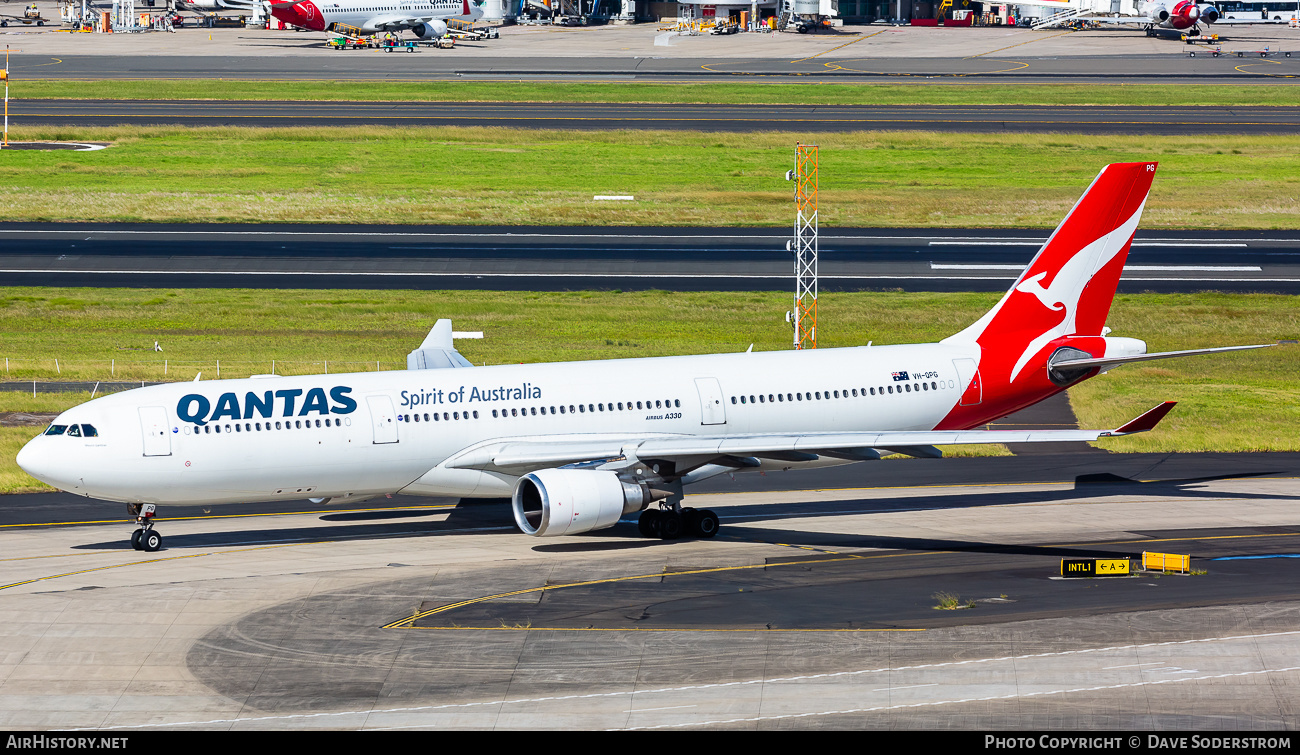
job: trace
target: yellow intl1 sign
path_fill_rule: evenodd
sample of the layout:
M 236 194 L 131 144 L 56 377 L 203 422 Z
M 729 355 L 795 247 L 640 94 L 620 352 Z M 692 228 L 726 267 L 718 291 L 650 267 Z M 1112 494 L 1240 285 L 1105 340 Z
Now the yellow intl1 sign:
M 1130 574 L 1130 563 L 1128 558 L 1121 559 L 1063 559 L 1061 563 L 1061 576 L 1068 577 L 1124 576 Z

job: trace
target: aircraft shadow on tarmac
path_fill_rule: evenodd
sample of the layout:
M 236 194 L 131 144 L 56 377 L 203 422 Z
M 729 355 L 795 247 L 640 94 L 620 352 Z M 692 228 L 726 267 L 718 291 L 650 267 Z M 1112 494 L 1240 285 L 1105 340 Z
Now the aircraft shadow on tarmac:
M 844 500 L 824 502 L 761 504 L 714 507 L 724 524 L 720 536 L 820 547 L 850 547 L 913 550 L 983 550 L 996 553 L 1046 553 L 1041 547 L 850 535 L 803 530 L 748 527 L 744 524 L 792 518 L 805 519 L 897 512 L 954 510 L 986 506 L 1037 503 L 1058 503 L 1111 496 L 1146 496 L 1188 499 L 1220 499 L 1224 493 L 1191 487 L 1218 480 L 1265 476 L 1273 473 L 1259 472 L 1173 480 L 1138 481 L 1107 474 L 1081 476 L 1071 489 L 944 494 L 902 498 Z M 158 531 L 164 535 L 164 549 L 229 547 L 270 544 L 499 533 L 518 536 L 509 504 L 503 498 L 462 502 L 452 509 L 441 508 L 324 514 L 317 519 L 327 522 L 357 522 L 341 526 L 312 526 L 267 530 L 251 529 L 219 532 L 168 534 L 166 518 L 158 520 Z M 539 543 L 532 550 L 553 553 L 572 553 L 671 546 L 680 542 L 641 537 L 633 519 L 625 519 L 613 528 L 583 534 L 601 540 L 594 542 L 579 535 L 556 542 Z M 73 549 L 98 550 L 131 548 L 125 537 L 77 546 Z M 1300 500 L 1300 496 L 1236 492 L 1232 496 L 1244 500 Z M 1095 555 L 1098 551 L 1086 548 L 1068 553 L 1052 547 L 1052 555 Z M 446 514 L 443 520 L 414 522 L 410 519 Z M 382 522 L 393 518 L 407 521 Z

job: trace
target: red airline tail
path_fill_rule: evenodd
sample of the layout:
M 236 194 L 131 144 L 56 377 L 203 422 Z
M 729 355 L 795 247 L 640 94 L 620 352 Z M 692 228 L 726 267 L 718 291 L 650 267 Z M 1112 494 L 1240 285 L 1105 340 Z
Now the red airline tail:
M 979 346 L 978 370 L 971 382 L 981 388 L 978 400 L 965 399 L 943 425 L 967 425 L 978 417 L 1000 417 L 1061 390 L 1048 379 L 1046 364 L 1052 353 L 1066 345 L 1097 356 L 1104 354 L 1104 343 L 1100 338 L 1156 169 L 1156 163 L 1125 163 L 1106 166 L 998 304 L 977 322 L 944 343 L 973 343 Z

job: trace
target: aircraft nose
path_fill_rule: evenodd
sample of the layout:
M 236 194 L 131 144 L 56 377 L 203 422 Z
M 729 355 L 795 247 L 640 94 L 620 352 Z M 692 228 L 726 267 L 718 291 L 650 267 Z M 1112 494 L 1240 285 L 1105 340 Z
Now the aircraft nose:
M 58 486 L 56 479 L 57 463 L 57 457 L 43 436 L 39 436 L 26 444 L 19 452 L 16 457 L 16 461 L 19 467 L 28 474 L 41 481 L 51 485 Z

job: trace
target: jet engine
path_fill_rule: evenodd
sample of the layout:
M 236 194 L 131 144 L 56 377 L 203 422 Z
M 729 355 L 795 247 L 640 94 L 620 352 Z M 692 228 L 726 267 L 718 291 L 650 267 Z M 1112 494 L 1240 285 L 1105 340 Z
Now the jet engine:
M 445 21 L 435 19 L 419 23 L 411 27 L 411 32 L 421 39 L 431 39 L 440 38 L 446 35 L 448 27 Z
M 651 502 L 670 495 L 670 491 L 653 489 L 646 482 L 630 482 L 622 480 L 614 471 L 554 468 L 541 470 L 524 475 L 517 484 L 512 499 L 512 504 L 516 523 L 525 534 L 542 537 L 575 534 L 611 527 L 626 513 L 638 511 Z
M 1215 6 L 1208 4 L 1202 4 L 1198 6 L 1200 19 L 1210 24 L 1216 23 L 1221 16 L 1220 12 Z

